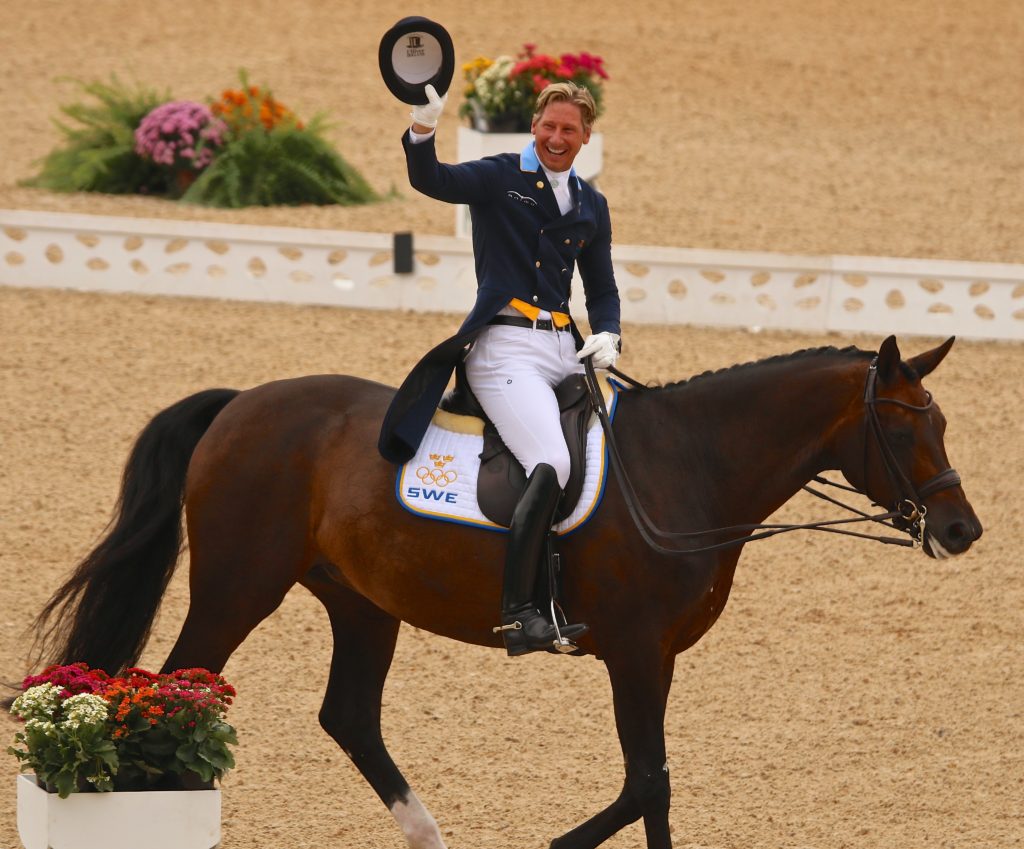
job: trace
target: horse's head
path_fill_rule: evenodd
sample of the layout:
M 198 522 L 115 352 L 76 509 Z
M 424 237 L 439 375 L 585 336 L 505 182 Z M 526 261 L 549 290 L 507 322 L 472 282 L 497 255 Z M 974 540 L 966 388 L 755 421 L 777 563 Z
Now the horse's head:
M 863 449 L 849 453 L 844 459 L 844 473 L 848 480 L 879 505 L 900 513 L 894 520 L 896 526 L 920 538 L 925 554 L 940 559 L 965 552 L 982 533 L 982 527 L 961 486 L 959 476 L 950 466 L 944 445 L 945 419 L 930 393 L 923 388 L 921 381 L 936 368 L 952 347 L 954 336 L 935 348 L 903 362 L 894 336 L 890 336 L 882 344 L 867 373 L 864 389 L 861 426 L 864 438 L 855 440 Z

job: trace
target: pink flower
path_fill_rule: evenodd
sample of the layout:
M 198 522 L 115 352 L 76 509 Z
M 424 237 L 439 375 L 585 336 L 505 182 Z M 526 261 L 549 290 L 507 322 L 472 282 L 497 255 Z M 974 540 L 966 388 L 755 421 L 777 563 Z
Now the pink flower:
M 156 163 L 173 168 L 176 164 L 198 170 L 206 166 L 213 158 L 215 150 L 223 145 L 226 126 L 221 120 L 215 117 L 207 106 L 193 101 L 170 101 L 155 108 L 144 118 L 135 132 L 135 150 L 139 155 Z

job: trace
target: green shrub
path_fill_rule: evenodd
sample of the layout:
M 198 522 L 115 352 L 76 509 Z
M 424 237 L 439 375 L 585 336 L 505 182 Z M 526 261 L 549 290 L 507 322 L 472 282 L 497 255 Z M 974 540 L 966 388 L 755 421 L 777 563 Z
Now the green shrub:
M 231 131 L 211 163 L 200 171 L 154 161 L 160 157 L 140 155 L 135 131 L 154 109 L 168 106 L 169 97 L 144 88 L 129 89 L 112 76 L 110 83 L 73 81 L 96 102 L 79 102 L 60 107 L 68 121 L 56 120 L 65 142 L 39 162 L 39 175 L 23 181 L 22 185 L 64 192 L 88 191 L 121 194 L 146 194 L 206 206 L 226 208 L 275 205 L 326 204 L 354 205 L 382 199 L 367 182 L 324 138 L 325 125 L 319 117 L 305 125 L 266 90 L 250 85 L 243 71 L 241 90 L 227 92 L 212 106 L 216 115 L 221 116 Z
M 87 191 L 120 194 L 165 194 L 169 188 L 166 170 L 141 158 L 135 151 L 134 131 L 146 114 L 170 97 L 142 87 L 130 89 L 113 76 L 110 83 L 73 81 L 97 102 L 78 102 L 62 106 L 61 111 L 72 123 L 54 121 L 64 137 L 64 143 L 36 163 L 40 168 L 38 175 L 22 182 L 23 185 L 63 192 Z
M 281 124 L 268 131 L 255 129 L 243 132 L 226 145 L 181 198 L 184 202 L 216 207 L 231 208 L 260 205 L 340 204 L 351 205 L 378 201 L 380 197 L 365 180 L 322 136 L 323 123 L 315 118 L 309 125 L 301 129 L 293 124 Z

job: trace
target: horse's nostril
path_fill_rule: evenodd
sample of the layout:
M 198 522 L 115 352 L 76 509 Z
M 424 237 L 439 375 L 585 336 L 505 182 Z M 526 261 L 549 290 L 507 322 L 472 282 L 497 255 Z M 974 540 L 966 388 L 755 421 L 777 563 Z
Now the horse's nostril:
M 957 521 L 951 524 L 946 531 L 947 540 L 951 543 L 958 543 L 963 541 L 968 535 L 965 523 Z
M 967 550 L 975 540 L 981 536 L 981 526 L 963 521 L 953 521 L 945 530 L 943 535 L 945 539 L 944 544 L 947 549 L 954 553 L 961 553 Z

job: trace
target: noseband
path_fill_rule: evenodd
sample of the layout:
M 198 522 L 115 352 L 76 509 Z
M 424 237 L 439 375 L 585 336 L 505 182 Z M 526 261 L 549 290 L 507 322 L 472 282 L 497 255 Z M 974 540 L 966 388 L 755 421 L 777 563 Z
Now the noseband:
M 865 382 L 864 401 L 866 409 L 864 449 L 864 468 L 863 481 L 866 495 L 868 464 L 868 431 L 873 436 L 889 481 L 897 495 L 890 507 L 891 511 L 908 524 L 907 531 L 919 546 L 924 542 L 926 507 L 923 500 L 939 491 L 961 485 L 961 479 L 958 473 L 951 467 L 940 472 L 916 488 L 898 462 L 879 419 L 877 405 L 883 403 L 891 404 L 916 412 L 925 412 L 933 408 L 933 396 L 926 391 L 927 400 L 925 404 L 918 406 L 893 398 L 877 397 L 877 356 L 869 365 Z

